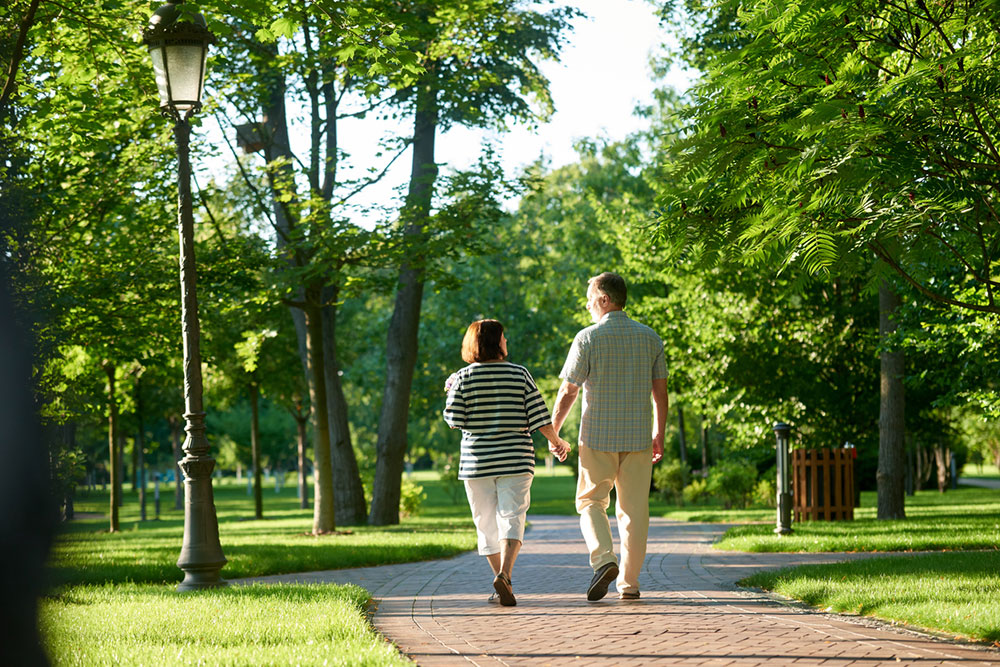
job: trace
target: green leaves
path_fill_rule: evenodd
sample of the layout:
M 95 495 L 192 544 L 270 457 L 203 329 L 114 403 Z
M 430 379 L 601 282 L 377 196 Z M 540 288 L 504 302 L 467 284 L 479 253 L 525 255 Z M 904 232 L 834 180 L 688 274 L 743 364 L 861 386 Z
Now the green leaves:
M 878 254 L 908 280 L 917 280 L 924 296 L 969 309 L 1000 310 L 991 292 L 990 266 L 1000 249 L 999 195 L 987 184 L 1000 167 L 1000 130 L 989 110 L 997 98 L 995 52 L 999 40 L 985 17 L 989 11 L 981 1 L 940 15 L 871 2 L 850 10 L 862 20 L 852 20 L 844 7 L 815 0 L 758 0 L 748 5 L 723 1 L 711 11 L 703 39 L 720 38 L 690 105 L 680 112 L 689 124 L 686 134 L 663 158 L 661 233 L 681 249 L 704 248 L 709 256 L 745 257 L 750 263 L 769 256 L 810 273 L 855 272 Z M 963 298 L 927 283 L 928 267 L 964 270 L 979 287 L 981 298 Z M 730 18 L 738 23 L 742 39 L 725 41 L 712 30 L 731 31 Z M 706 53 L 692 49 L 688 56 L 694 64 Z M 731 233 L 718 234 L 721 224 Z

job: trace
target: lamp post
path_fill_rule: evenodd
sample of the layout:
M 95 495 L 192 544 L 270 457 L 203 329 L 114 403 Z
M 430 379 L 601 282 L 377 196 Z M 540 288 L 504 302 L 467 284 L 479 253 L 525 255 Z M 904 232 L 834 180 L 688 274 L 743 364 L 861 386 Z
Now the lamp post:
M 178 161 L 178 195 L 180 250 L 181 309 L 184 359 L 185 441 L 183 445 L 184 457 L 179 463 L 185 478 L 185 509 L 183 543 L 177 564 L 186 574 L 176 590 L 185 591 L 226 585 L 218 573 L 226 562 L 220 545 L 211 478 L 215 464 L 205 434 L 200 349 L 200 331 L 197 306 L 191 187 L 191 169 L 189 157 L 190 117 L 200 110 L 208 46 L 216 41 L 201 14 L 180 8 L 180 0 L 162 5 L 152 16 L 142 37 L 150 52 L 160 99 L 160 113 L 173 119 Z
M 789 480 L 790 472 L 788 459 L 790 426 L 783 423 L 776 423 L 773 427 L 776 437 L 777 481 L 777 520 L 774 532 L 780 535 L 792 533 L 791 522 L 791 512 L 792 500 Z

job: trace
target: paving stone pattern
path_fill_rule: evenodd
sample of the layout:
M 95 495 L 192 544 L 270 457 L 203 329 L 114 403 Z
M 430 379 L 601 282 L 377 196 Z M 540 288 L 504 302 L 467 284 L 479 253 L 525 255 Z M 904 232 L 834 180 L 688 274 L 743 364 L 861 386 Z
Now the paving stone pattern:
M 514 570 L 513 583 L 519 605 L 508 608 L 486 602 L 493 585 L 486 559 L 471 552 L 447 560 L 259 578 L 255 581 L 356 583 L 370 591 L 379 605 L 372 621 L 380 632 L 420 665 L 701 665 L 1000 665 L 1000 651 L 958 644 L 811 611 L 735 588 L 736 580 L 762 569 L 871 556 L 867 554 L 756 554 L 716 551 L 709 546 L 726 526 L 652 520 L 648 553 L 640 583 L 642 596 L 640 601 L 618 601 L 613 585 L 604 601 L 589 603 L 584 594 L 592 576 L 576 517 L 530 516 L 531 527 Z

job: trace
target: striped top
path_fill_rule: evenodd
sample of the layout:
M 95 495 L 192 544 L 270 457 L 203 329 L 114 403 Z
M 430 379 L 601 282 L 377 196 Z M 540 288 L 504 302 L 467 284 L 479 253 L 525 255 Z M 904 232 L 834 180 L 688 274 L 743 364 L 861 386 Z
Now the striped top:
M 473 363 L 454 374 L 448 393 L 443 417 L 450 427 L 462 430 L 459 480 L 533 473 L 535 453 L 530 433 L 552 422 L 548 409 L 529 372 L 524 367 L 507 362 Z
M 575 338 L 560 376 L 565 380 L 583 388 L 582 412 L 578 444 L 598 451 L 613 452 L 641 451 L 652 445 L 652 411 L 651 400 L 652 380 L 668 378 L 662 340 L 652 329 L 633 320 L 622 311 L 610 311 L 595 324 L 580 331 Z

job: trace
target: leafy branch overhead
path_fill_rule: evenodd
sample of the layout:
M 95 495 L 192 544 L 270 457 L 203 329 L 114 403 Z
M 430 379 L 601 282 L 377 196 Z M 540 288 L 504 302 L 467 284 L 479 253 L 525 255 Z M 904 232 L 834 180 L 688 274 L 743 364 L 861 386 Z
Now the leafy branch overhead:
M 1000 313 L 997 297 L 1000 243 L 1000 193 L 995 176 L 1000 169 L 1000 128 L 995 111 L 1000 93 L 994 4 L 981 1 L 939 4 L 888 2 L 765 1 L 743 4 L 728 0 L 715 7 L 715 49 L 687 52 L 689 60 L 701 60 L 708 70 L 692 92 L 693 104 L 681 113 L 686 125 L 664 163 L 659 233 L 677 252 L 688 251 L 706 258 L 729 256 L 750 265 L 796 266 L 814 274 L 853 272 L 875 256 L 926 298 L 973 311 Z M 737 29 L 729 43 L 722 38 L 735 22 Z

